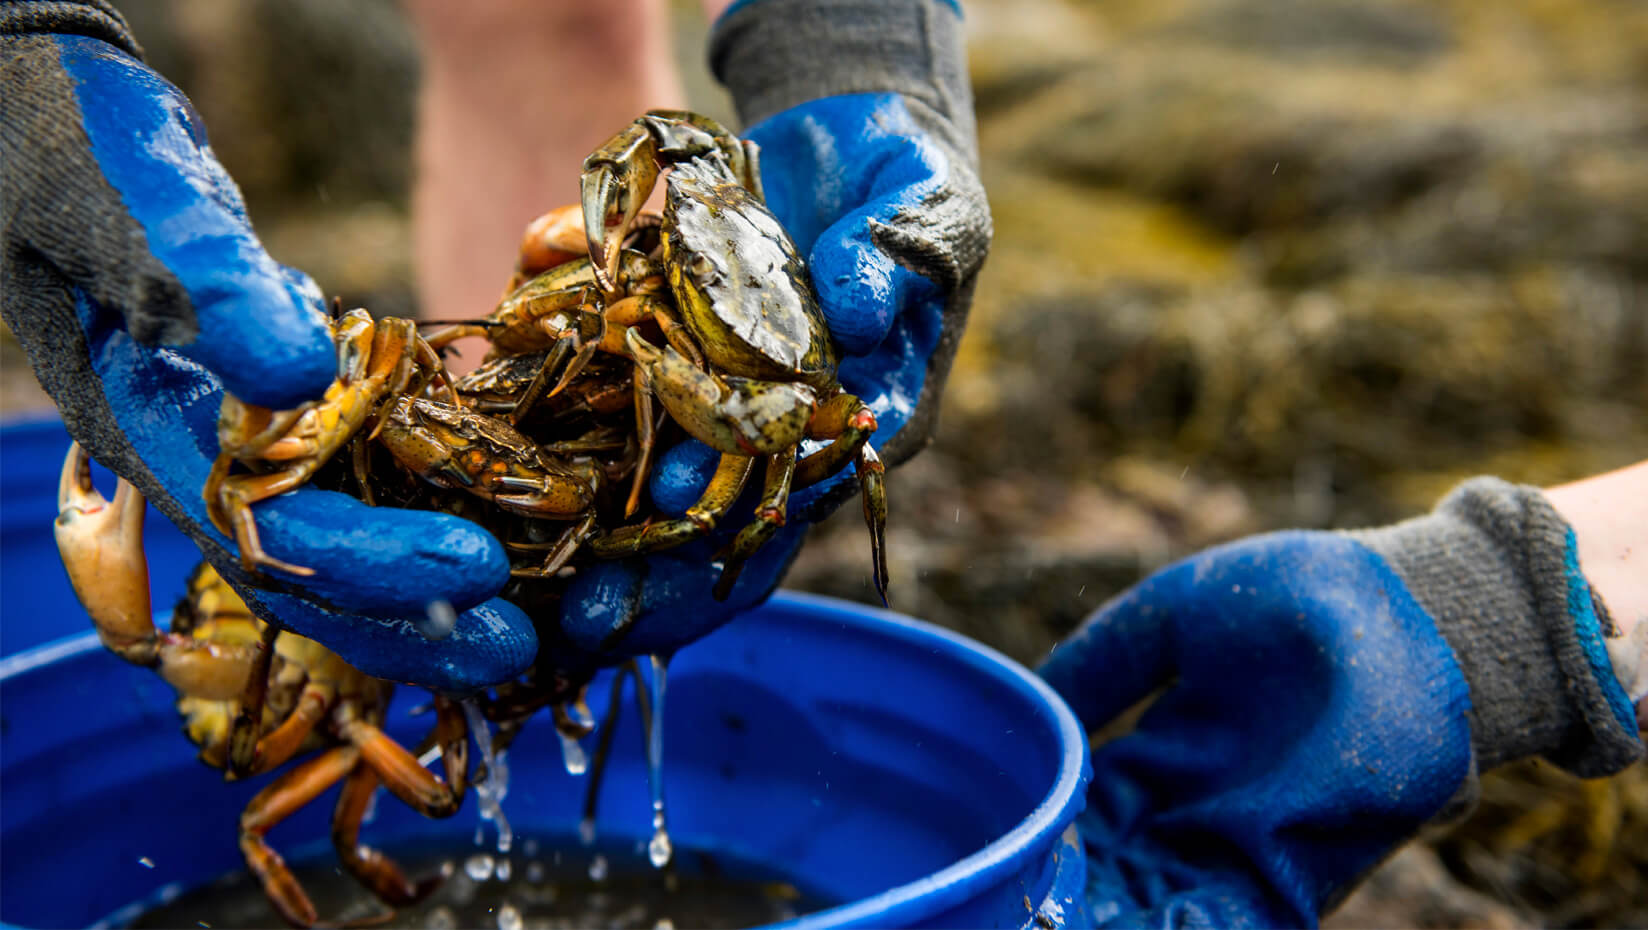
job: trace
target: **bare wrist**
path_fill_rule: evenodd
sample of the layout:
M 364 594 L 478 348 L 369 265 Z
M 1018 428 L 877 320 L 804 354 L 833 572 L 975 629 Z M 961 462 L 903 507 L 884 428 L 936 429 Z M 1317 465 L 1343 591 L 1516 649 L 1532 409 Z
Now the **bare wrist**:
M 1605 603 L 1621 637 L 1609 639 L 1608 650 L 1621 684 L 1633 701 L 1641 702 L 1648 693 L 1648 460 L 1618 470 L 1545 490 L 1545 496 L 1552 506 L 1574 529 L 1581 569 L 1595 593 Z

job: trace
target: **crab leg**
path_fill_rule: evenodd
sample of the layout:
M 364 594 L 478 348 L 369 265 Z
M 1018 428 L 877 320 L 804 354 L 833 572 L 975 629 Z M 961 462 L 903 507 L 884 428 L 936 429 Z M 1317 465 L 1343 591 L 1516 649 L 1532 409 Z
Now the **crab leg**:
M 744 455 L 770 455 L 799 442 L 806 434 L 816 398 L 811 388 L 798 382 L 765 381 L 738 377 L 715 377 L 697 367 L 671 345 L 658 349 L 630 328 L 625 340 L 638 370 L 674 420 L 697 439 L 724 453 Z
M 512 568 L 510 573 L 512 577 L 527 577 L 544 578 L 553 577 L 567 562 L 582 544 L 598 532 L 595 513 L 591 512 L 576 524 L 568 529 L 553 545 L 543 564 L 536 568 Z M 509 547 L 523 549 L 528 547 L 516 545 Z
M 874 580 L 883 604 L 887 605 L 888 574 L 886 556 L 885 529 L 888 513 L 885 485 L 885 467 L 875 450 L 866 443 L 860 449 L 855 471 L 861 487 L 863 513 L 871 534 Z
M 638 454 L 636 467 L 625 509 L 625 518 L 632 516 L 639 507 L 641 493 L 650 472 L 656 439 L 652 388 L 645 369 L 637 364 L 633 370 L 632 379 L 637 432 Z
M 408 906 L 422 899 L 440 884 L 442 877 L 437 873 L 417 882 L 411 881 L 397 864 L 381 851 L 359 842 L 359 833 L 373 793 L 382 782 L 369 765 L 356 765 L 344 781 L 333 815 L 331 837 L 334 848 L 343 867 L 381 900 L 394 907 Z
M 269 673 L 274 656 L 274 647 L 282 629 L 274 624 L 266 624 L 263 630 L 259 653 L 247 677 L 228 742 L 229 749 L 225 768 L 226 778 L 234 779 L 251 773 L 261 739 L 262 721 L 267 691 Z
M 716 559 L 725 565 L 713 591 L 716 600 L 725 600 L 729 595 L 746 561 L 784 525 L 786 517 L 786 507 L 796 466 L 796 447 L 791 447 L 783 452 L 768 457 L 762 497 L 756 509 L 756 519 L 742 529 L 736 538 Z
M 754 468 L 755 458 L 724 453 L 720 459 L 716 471 L 698 501 L 680 518 L 621 527 L 590 542 L 590 549 L 598 558 L 619 558 L 667 549 L 708 534 L 736 500 Z
M 442 818 L 453 815 L 460 808 L 465 784 L 446 784 L 418 763 L 417 758 L 373 724 L 357 719 L 344 724 L 343 734 L 360 753 L 361 760 L 373 769 L 392 793 L 420 813 L 433 818 Z M 443 756 L 449 746 L 443 742 Z
M 156 667 L 163 679 L 183 693 L 209 699 L 230 700 L 240 696 L 257 655 L 257 647 L 207 643 L 185 635 L 160 632 L 153 623 L 147 565 L 141 542 L 145 502 L 133 486 L 121 478 L 113 502 L 106 500 L 90 483 L 90 458 L 77 443 L 70 446 L 59 481 L 59 512 L 53 532 L 72 585 L 107 648 L 133 664 Z
M 302 486 L 310 478 L 310 469 L 295 467 L 266 475 L 238 475 L 227 478 L 217 496 L 218 505 L 228 518 L 228 528 L 232 533 L 240 550 L 242 566 L 249 572 L 256 572 L 261 565 L 299 576 L 313 575 L 315 570 L 276 559 L 263 550 L 251 505 Z
M 262 549 L 251 505 L 301 486 L 366 424 L 385 396 L 403 392 L 412 381 L 413 359 L 439 366 L 439 357 L 417 335 L 415 324 L 399 317 L 373 321 L 365 310 L 352 310 L 337 323 L 339 374 L 320 401 L 307 404 L 285 432 L 265 442 L 270 430 L 259 428 L 256 443 L 225 441 L 224 435 L 237 435 L 263 422 L 265 411 L 226 400 L 219 428 L 221 449 L 203 492 L 212 518 L 220 531 L 234 534 L 244 568 L 251 573 L 262 565 L 300 576 L 312 575 L 314 570 L 277 560 Z M 229 459 L 255 457 L 274 462 L 292 462 L 286 469 L 268 474 L 228 476 Z M 443 370 L 433 373 L 455 397 Z M 240 424 L 223 425 L 238 416 Z
M 885 537 L 887 506 L 885 486 L 885 467 L 867 440 L 877 427 L 873 412 L 856 397 L 841 393 L 819 408 L 813 419 L 810 432 L 819 438 L 836 437 L 829 446 L 801 460 L 797 465 L 794 483 L 796 490 L 811 486 L 840 471 L 849 460 L 854 461 L 861 492 L 864 516 L 871 535 L 873 572 L 878 593 L 885 605 L 888 579 Z
M 878 427 L 874 412 L 857 397 L 839 393 L 816 410 L 808 427 L 808 435 L 813 438 L 833 440 L 830 445 L 801 459 L 796 466 L 795 485 L 797 490 L 814 485 L 844 469 L 848 463 L 854 461 L 860 450 Z
M 289 923 L 301 927 L 313 925 L 318 916 L 313 903 L 281 857 L 265 839 L 267 832 L 349 773 L 360 759 L 360 751 L 351 745 L 333 749 L 282 775 L 257 794 L 243 810 L 240 823 L 240 847 L 248 865 L 259 879 L 269 900 Z
M 290 759 L 301 749 L 305 740 L 336 702 L 336 687 L 333 683 L 311 681 L 304 687 L 294 711 L 273 730 L 258 739 L 243 773 L 232 766 L 226 770 L 231 777 L 237 777 L 241 774 L 258 774 L 269 771 Z

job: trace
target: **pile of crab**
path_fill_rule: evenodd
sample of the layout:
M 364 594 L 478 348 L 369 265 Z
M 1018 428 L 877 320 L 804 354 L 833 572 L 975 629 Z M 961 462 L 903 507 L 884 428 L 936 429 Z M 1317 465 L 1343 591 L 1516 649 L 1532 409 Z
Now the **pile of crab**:
M 490 315 L 422 331 L 414 321 L 332 308 L 340 373 L 323 398 L 284 412 L 250 406 L 226 394 L 219 425 L 220 453 L 204 491 L 210 517 L 237 542 L 245 569 L 312 573 L 267 554 L 259 543 L 256 503 L 307 483 L 348 492 L 371 504 L 437 510 L 463 516 L 493 532 L 510 555 L 512 579 L 503 594 L 533 618 L 543 643 L 556 643 L 568 580 L 595 561 L 645 555 L 685 544 L 740 519 L 732 510 L 759 465 L 764 472 L 754 513 L 710 560 L 723 565 L 712 594 L 725 599 L 743 564 L 783 526 L 788 495 L 854 465 L 871 533 L 875 582 L 885 597 L 883 468 L 867 440 L 877 426 L 872 411 L 837 382 L 837 354 L 798 249 L 762 200 L 756 149 L 707 118 L 687 112 L 655 111 L 644 115 L 590 155 L 583 166 L 581 203 L 546 213 L 529 227 L 505 295 Z M 444 702 L 435 737 L 445 756 L 446 782 L 410 762 L 378 729 L 390 686 L 350 669 L 324 647 L 255 620 L 240 607 L 162 634 L 77 587 L 106 643 L 125 658 L 166 669 L 184 667 L 195 651 L 234 640 L 236 663 L 226 674 L 172 676 L 203 759 L 236 777 L 268 770 L 310 747 L 332 747 L 277 782 L 281 818 L 314 787 L 345 778 L 358 802 L 380 780 L 431 817 L 453 813 L 469 781 L 461 715 Z M 594 666 L 567 668 L 541 650 L 540 661 L 519 680 L 499 684 L 474 705 L 499 731 L 492 749 L 507 744 L 529 717 L 547 706 L 564 738 L 576 739 L 593 729 L 583 697 Z M 656 512 L 645 490 L 655 452 L 689 436 L 719 452 L 719 465 L 696 503 L 682 515 Z M 262 839 L 272 799 L 260 794 L 243 819 L 255 825 L 246 856 L 284 917 L 296 924 L 317 919 L 305 895 Z M 96 511 L 83 460 L 64 472 L 59 537 L 66 563 L 84 557 L 72 515 Z M 375 853 L 366 862 L 340 845 L 344 863 L 389 904 L 405 904 L 423 892 Z M 448 375 L 442 350 L 468 336 L 488 340 L 484 362 L 459 378 Z M 215 574 L 206 574 L 195 589 L 238 604 Z M 661 215 L 641 210 L 661 176 L 667 186 Z M 622 618 L 607 641 L 616 657 L 632 618 Z M 360 811 L 339 807 L 351 849 Z
M 788 495 L 854 465 L 870 530 L 875 582 L 885 598 L 883 468 L 868 440 L 876 427 L 875 414 L 837 381 L 837 354 L 799 250 L 763 201 L 756 148 L 701 114 L 653 110 L 589 155 L 581 177 L 581 203 L 550 211 L 530 224 L 504 297 L 488 316 L 421 333 L 415 322 L 333 307 L 341 373 L 323 399 L 293 410 L 271 412 L 226 396 L 219 427 L 221 453 L 204 492 L 213 521 L 235 538 L 248 571 L 267 566 L 302 575 L 309 570 L 265 554 L 257 536 L 255 503 L 310 481 L 355 494 L 368 503 L 454 512 L 489 529 L 510 553 L 512 584 L 503 593 L 543 627 L 555 624 L 568 578 L 590 561 L 645 555 L 699 539 L 724 522 L 759 465 L 764 471 L 754 515 L 709 561 L 722 566 L 712 594 L 725 600 L 744 563 L 784 525 Z M 719 463 L 697 502 L 683 514 L 662 514 L 647 505 L 646 482 L 656 449 L 692 436 L 720 453 Z M 580 695 L 580 676 L 538 674 L 502 687 L 488 715 L 507 724 L 530 708 L 551 706 L 564 728 L 566 703 Z M 441 350 L 466 337 L 483 337 L 490 346 L 479 367 L 454 379 L 444 369 Z M 662 176 L 667 186 L 661 215 L 641 210 Z M 619 620 L 605 645 L 620 647 L 632 617 Z

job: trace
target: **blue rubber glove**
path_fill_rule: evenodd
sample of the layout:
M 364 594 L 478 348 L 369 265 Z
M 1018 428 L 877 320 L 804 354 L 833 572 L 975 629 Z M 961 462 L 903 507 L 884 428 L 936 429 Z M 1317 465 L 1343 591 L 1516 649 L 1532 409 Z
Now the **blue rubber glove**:
M 959 17 L 954 6 L 922 0 L 885 4 L 880 12 L 910 43 L 935 42 L 922 69 L 896 72 L 859 59 L 866 50 L 831 50 L 844 29 L 858 28 L 860 9 L 825 10 L 818 21 L 796 25 L 790 0 L 762 0 L 737 5 L 716 23 L 711 57 L 750 126 L 744 136 L 758 145 L 766 201 L 806 256 L 824 315 L 843 358 L 839 373 L 843 388 L 868 403 L 878 420 L 871 442 L 887 465 L 900 463 L 925 445 L 991 231 L 988 209 L 977 175 L 971 104 L 964 77 Z M 614 659 L 630 655 L 673 652 L 769 596 L 798 551 L 806 529 L 859 489 L 851 468 L 789 497 L 786 525 L 747 563 L 725 602 L 710 596 L 720 571 L 711 559 L 753 513 L 760 483 L 756 481 L 709 538 L 642 559 L 601 563 L 571 582 L 562 625 L 574 647 Z M 696 502 L 714 471 L 720 454 L 690 439 L 664 452 L 650 479 L 652 502 L 663 514 L 680 515 Z M 777 67 L 774 32 L 801 38 L 820 68 Z M 809 441 L 802 454 L 822 447 Z
M 461 694 L 513 677 L 531 662 L 537 645 L 532 625 L 518 609 L 492 597 L 507 580 L 508 562 L 500 544 L 481 528 L 449 515 L 371 508 L 343 494 L 304 489 L 256 505 L 263 545 L 278 558 L 315 569 L 314 577 L 250 577 L 241 569 L 231 541 L 212 527 L 201 492 L 217 450 L 216 421 L 225 387 L 250 403 L 285 409 L 322 394 L 336 374 L 337 358 L 314 283 L 269 258 L 250 227 L 238 191 L 211 152 L 192 106 L 179 91 L 141 63 L 118 15 L 104 3 L 9 4 L 0 23 L 0 44 L 6 48 L 4 129 L 5 317 L 75 437 L 102 463 L 133 482 L 153 504 L 200 544 L 205 555 L 262 616 L 323 643 L 369 674 Z M 450 637 L 431 643 L 416 627 L 428 604 L 439 599 L 463 611 Z
M 1163 688 L 1132 733 L 1095 749 L 1087 808 L 1078 821 L 1089 862 L 1087 905 L 1095 926 L 1312 926 L 1369 870 L 1427 822 L 1459 814 L 1474 800 L 1475 774 L 1512 759 L 1539 754 L 1582 775 L 1618 770 L 1643 755 L 1633 716 L 1602 646 L 1612 624 L 1580 574 L 1571 532 L 1537 491 L 1479 478 L 1453 493 L 1428 517 L 1361 534 L 1290 532 L 1250 538 L 1171 565 L 1104 606 L 1051 655 L 1039 671 L 1093 730 Z

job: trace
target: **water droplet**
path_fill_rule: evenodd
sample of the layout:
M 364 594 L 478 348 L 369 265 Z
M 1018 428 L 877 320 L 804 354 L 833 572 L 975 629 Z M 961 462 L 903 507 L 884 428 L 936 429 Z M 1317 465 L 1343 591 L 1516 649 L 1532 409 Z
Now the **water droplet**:
M 586 817 L 580 821 L 579 828 L 579 834 L 581 843 L 586 846 L 592 846 L 596 839 L 596 825 L 594 819 Z
M 497 914 L 497 925 L 500 930 L 522 930 L 524 923 L 521 913 L 517 908 L 507 903 L 499 907 Z
M 670 918 L 666 917 L 662 917 L 654 924 L 654 930 L 675 930 L 675 926 Z
M 522 850 L 525 855 L 529 857 L 533 857 L 537 856 L 540 846 L 539 841 L 534 837 L 529 837 L 524 840 Z
M 605 880 L 608 874 L 609 868 L 607 860 L 603 855 L 597 854 L 590 863 L 588 873 L 591 880 L 599 882 Z
M 581 744 L 574 738 L 564 733 L 560 733 L 565 767 L 568 774 L 576 776 L 585 774 L 588 767 L 588 759 Z
M 448 638 L 456 627 L 457 614 L 451 603 L 438 599 L 426 604 L 425 615 L 415 621 L 415 625 L 420 633 L 427 639 L 437 641 Z
M 495 867 L 494 873 L 497 879 L 502 882 L 508 882 L 512 874 L 512 861 L 507 857 L 503 857 L 498 860 Z
M 488 880 L 493 874 L 495 862 L 492 856 L 485 853 L 478 853 L 469 857 L 464 864 L 464 871 L 472 880 L 480 882 Z
M 648 845 L 648 852 L 649 860 L 655 868 L 662 868 L 668 864 L 672 855 L 672 846 L 667 833 L 664 829 L 660 828 L 654 834 Z
M 458 923 L 455 913 L 449 908 L 443 906 L 431 910 L 425 919 L 424 926 L 427 930 L 456 930 Z
M 149 857 L 145 856 L 138 859 L 139 864 L 140 864 L 146 868 L 152 869 L 156 867 L 154 863 Z
M 539 884 L 544 880 L 546 873 L 544 865 L 541 862 L 533 861 L 528 863 L 525 874 L 526 880 L 532 884 Z

